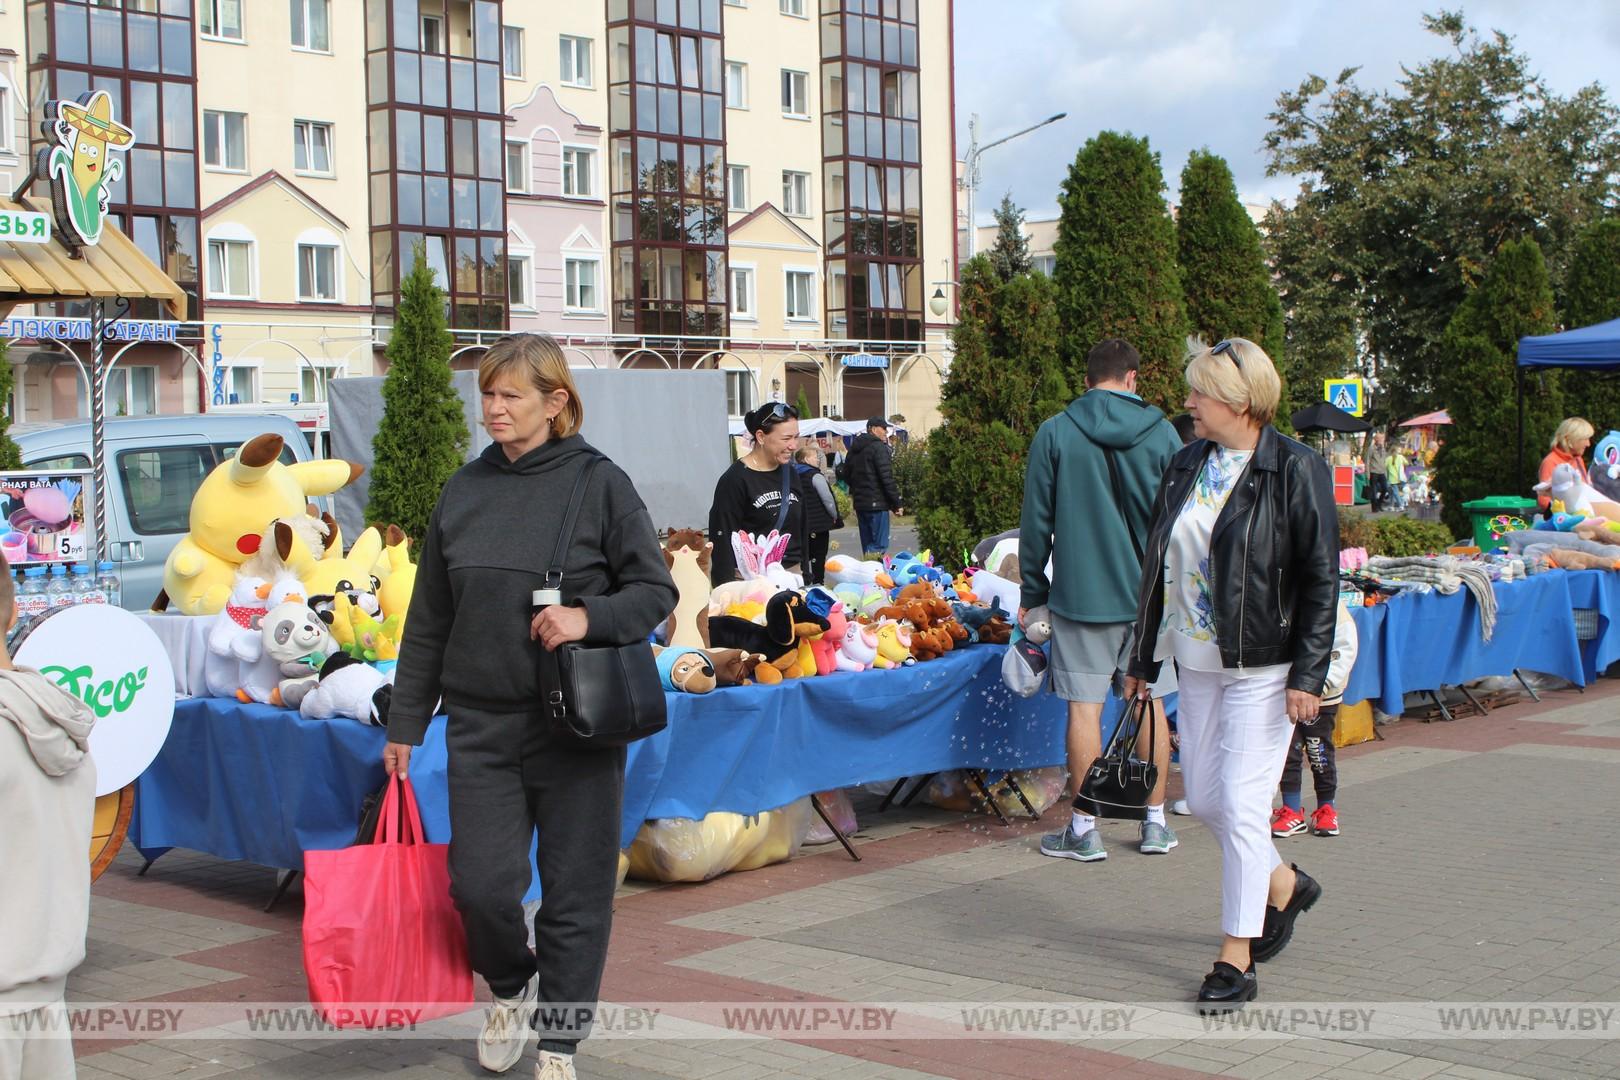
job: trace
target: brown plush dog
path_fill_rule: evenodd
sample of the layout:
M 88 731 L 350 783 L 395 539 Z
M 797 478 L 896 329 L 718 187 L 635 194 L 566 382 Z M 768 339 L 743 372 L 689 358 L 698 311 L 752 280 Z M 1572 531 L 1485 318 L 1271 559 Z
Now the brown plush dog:
M 740 649 L 711 649 L 707 652 L 714 670 L 718 686 L 753 685 L 756 668 L 766 659 L 761 655 L 748 653 Z

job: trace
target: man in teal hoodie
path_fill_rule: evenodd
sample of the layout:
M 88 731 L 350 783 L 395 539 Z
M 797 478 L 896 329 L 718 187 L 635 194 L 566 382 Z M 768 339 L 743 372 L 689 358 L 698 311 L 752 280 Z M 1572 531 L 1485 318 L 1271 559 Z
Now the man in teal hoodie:
M 1039 428 L 1029 450 L 1020 530 L 1021 623 L 1027 611 L 1044 605 L 1050 612 L 1052 628 L 1050 667 L 1054 691 L 1068 702 L 1067 756 L 1071 780 L 1076 788 L 1093 760 L 1101 753 L 1100 722 L 1103 704 L 1125 657 L 1136 612 L 1142 550 L 1163 472 L 1183 443 L 1163 413 L 1135 394 L 1140 355 L 1128 342 L 1117 338 L 1103 341 L 1087 354 L 1086 392 Z M 1174 690 L 1174 676 L 1169 665 L 1155 690 L 1153 748 L 1160 775 L 1141 829 L 1141 852 L 1165 854 L 1179 843 L 1164 819 L 1163 797 L 1169 762 L 1168 733 L 1159 697 Z M 1042 838 L 1042 854 L 1085 862 L 1107 858 L 1094 818 L 1077 807 L 1063 832 Z

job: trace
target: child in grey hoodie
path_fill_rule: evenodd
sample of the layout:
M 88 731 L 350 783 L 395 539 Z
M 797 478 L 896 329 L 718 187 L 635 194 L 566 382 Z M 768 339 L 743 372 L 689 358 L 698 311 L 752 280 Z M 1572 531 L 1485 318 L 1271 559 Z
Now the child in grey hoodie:
M 94 715 L 85 705 L 34 670 L 15 666 L 0 646 L 0 822 L 4 823 L 3 863 L 11 885 L 0 890 L 0 1050 L 0 1076 L 25 1080 L 70 1080 L 75 1074 L 72 1046 L 63 1021 L 66 977 L 84 959 L 90 899 L 90 846 L 94 811 L 96 776 L 87 748 Z M 0 619 L 9 629 L 17 620 L 13 578 L 0 555 Z

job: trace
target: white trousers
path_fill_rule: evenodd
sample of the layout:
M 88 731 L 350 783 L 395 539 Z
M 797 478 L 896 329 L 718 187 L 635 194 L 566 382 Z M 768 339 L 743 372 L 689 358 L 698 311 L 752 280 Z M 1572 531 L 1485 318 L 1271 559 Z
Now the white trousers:
M 74 1080 L 76 1069 L 71 1039 L 66 1035 L 67 1019 L 64 1002 L 58 1000 L 27 1013 L 0 1016 L 0 1080 Z M 47 1026 L 57 1034 L 54 1038 L 36 1034 Z
M 1272 797 L 1278 786 L 1294 727 L 1286 716 L 1286 672 L 1236 678 L 1225 672 L 1199 671 L 1183 667 L 1179 672 L 1180 691 L 1177 713 L 1181 766 L 1188 807 L 1214 833 L 1222 851 L 1222 930 L 1229 936 L 1251 938 L 1262 934 L 1271 872 L 1282 862 L 1270 833 Z

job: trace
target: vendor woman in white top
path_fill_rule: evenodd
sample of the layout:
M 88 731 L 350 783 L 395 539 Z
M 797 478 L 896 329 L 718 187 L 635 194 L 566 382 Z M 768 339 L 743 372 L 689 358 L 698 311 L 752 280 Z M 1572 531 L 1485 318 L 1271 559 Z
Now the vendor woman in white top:
M 1187 367 L 1187 410 L 1194 419 L 1196 438 L 1173 458 L 1155 503 L 1145 559 L 1125 693 L 1144 696 L 1167 659 L 1178 665 L 1180 758 L 1188 805 L 1210 828 L 1222 849 L 1222 947 L 1198 994 L 1200 1012 L 1223 1012 L 1240 1007 L 1257 994 L 1254 962 L 1273 958 L 1289 940 L 1295 919 L 1321 896 L 1321 886 L 1301 870 L 1282 863 L 1270 834 L 1269 814 L 1295 724 L 1312 721 L 1319 710 L 1334 639 L 1337 596 L 1337 519 L 1329 470 L 1321 456 L 1271 427 L 1280 398 L 1280 380 L 1268 354 L 1249 340 L 1230 339 L 1209 347 L 1193 342 Z

